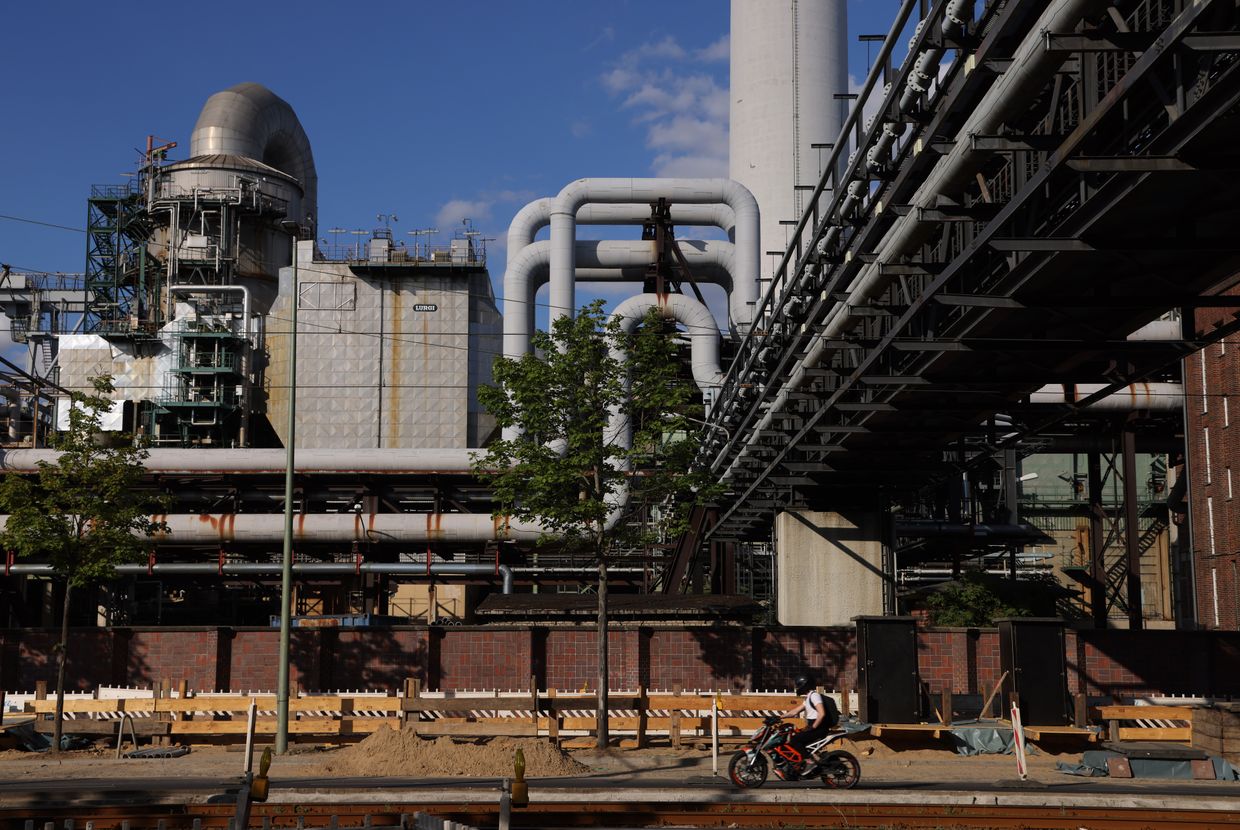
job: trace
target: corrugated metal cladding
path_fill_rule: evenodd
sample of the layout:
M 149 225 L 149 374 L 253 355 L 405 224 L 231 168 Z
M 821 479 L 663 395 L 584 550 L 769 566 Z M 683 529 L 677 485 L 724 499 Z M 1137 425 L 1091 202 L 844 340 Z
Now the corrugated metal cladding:
M 306 448 L 458 448 L 480 446 L 494 424 L 477 402 L 476 387 L 491 381 L 491 360 L 500 350 L 502 325 L 485 268 L 445 267 L 426 264 L 354 270 L 343 262 L 309 262 L 299 267 L 297 432 L 296 446 Z M 267 414 L 282 442 L 285 438 L 288 399 L 287 386 L 289 332 L 291 318 L 292 268 L 280 271 L 280 290 L 267 321 L 268 362 L 263 384 L 268 396 Z M 300 250 L 309 259 L 309 245 Z

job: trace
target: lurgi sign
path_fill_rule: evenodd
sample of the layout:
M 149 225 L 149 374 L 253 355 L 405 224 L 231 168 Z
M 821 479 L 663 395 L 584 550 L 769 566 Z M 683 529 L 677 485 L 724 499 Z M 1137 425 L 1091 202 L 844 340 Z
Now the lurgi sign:
M 429 303 L 417 303 L 413 308 L 415 312 L 437 312 L 437 304 Z

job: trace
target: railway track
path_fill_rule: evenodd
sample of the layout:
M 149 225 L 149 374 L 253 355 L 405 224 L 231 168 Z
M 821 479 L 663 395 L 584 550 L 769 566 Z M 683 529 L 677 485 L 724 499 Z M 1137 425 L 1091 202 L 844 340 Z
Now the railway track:
M 1213 805 L 1206 809 L 1144 805 L 1117 806 L 1101 798 L 1097 804 L 1056 806 L 1012 803 L 970 804 L 938 800 L 921 803 L 883 803 L 876 801 L 789 802 L 721 799 L 711 802 L 653 800 L 649 801 L 548 802 L 513 811 L 511 828 L 646 827 L 757 828 L 1056 828 L 1100 830 L 1240 828 L 1240 811 Z M 413 828 L 413 815 L 420 812 L 479 828 L 498 826 L 498 804 L 466 799 L 459 802 L 395 800 L 385 803 L 377 792 L 365 801 L 260 803 L 252 806 L 249 828 L 353 829 Z M 228 798 L 217 803 L 114 804 L 0 809 L 0 827 L 32 830 L 236 830 L 235 807 Z

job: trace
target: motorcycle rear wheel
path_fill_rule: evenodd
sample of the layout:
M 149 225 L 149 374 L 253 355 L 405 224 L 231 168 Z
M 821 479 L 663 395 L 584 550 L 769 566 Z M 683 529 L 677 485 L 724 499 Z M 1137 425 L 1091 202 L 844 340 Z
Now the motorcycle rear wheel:
M 746 752 L 742 750 L 735 753 L 730 760 L 728 767 L 729 778 L 737 786 L 743 788 L 759 788 L 766 782 L 769 771 L 769 765 L 765 756 L 760 752 L 756 753 L 751 764 Z
M 851 788 L 859 782 L 861 774 L 859 761 L 851 753 L 841 750 L 828 753 L 820 763 L 820 769 L 823 782 L 827 787 L 835 789 L 846 789 Z

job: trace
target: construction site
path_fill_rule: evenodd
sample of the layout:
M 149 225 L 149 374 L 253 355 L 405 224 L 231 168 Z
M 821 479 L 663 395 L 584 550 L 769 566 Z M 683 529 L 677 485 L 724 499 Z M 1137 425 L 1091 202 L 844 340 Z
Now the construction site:
M 0 308 L 26 358 L 0 366 L 0 469 L 29 479 L 57 460 L 73 400 L 106 375 L 114 384 L 98 441 L 145 447 L 142 489 L 160 506 L 147 556 L 76 592 L 63 702 L 54 695 L 65 584 L 54 564 L 8 553 L 0 583 L 0 691 L 6 731 L 0 817 L 5 826 L 190 827 L 703 826 L 1222 827 L 1240 824 L 1235 766 L 1240 761 L 1240 511 L 1231 495 L 1240 446 L 1230 429 L 1229 397 L 1240 392 L 1240 167 L 1240 5 L 1229 0 L 907 0 L 895 5 L 864 78 L 849 78 L 846 3 L 731 0 L 728 178 L 579 177 L 521 207 L 507 225 L 502 270 L 471 223 L 434 242 L 389 214 L 342 246 L 342 228 L 321 228 L 313 139 L 280 92 L 249 81 L 210 94 L 185 139 L 148 138 L 132 177 L 88 189 L 82 273 L 50 274 L 3 267 Z M 607 308 L 623 330 L 658 316 L 694 391 L 695 461 L 718 494 L 691 509 L 683 533 L 611 548 L 606 557 L 607 636 L 599 653 L 599 568 L 593 556 L 559 543 L 551 524 L 508 517 L 477 463 L 490 445 L 519 437 L 481 403 L 496 360 L 534 355 L 535 335 L 617 285 L 633 291 Z M 837 710 L 852 773 L 809 792 L 772 757 L 769 793 L 733 771 L 766 717 L 800 705 L 805 677 Z M 37 779 L 11 754 L 49 747 L 54 726 L 107 754 Z M 134 802 L 122 745 L 180 757 Z M 652 523 L 660 512 L 626 484 L 611 501 L 607 527 Z M 303 749 L 256 773 L 254 747 L 278 736 Z M 632 450 L 632 428 L 613 412 L 605 438 Z M 517 747 L 532 765 L 529 799 L 512 767 Z M 494 742 L 487 761 L 462 755 L 476 742 Z M 970 607 L 985 588 L 994 613 Z

